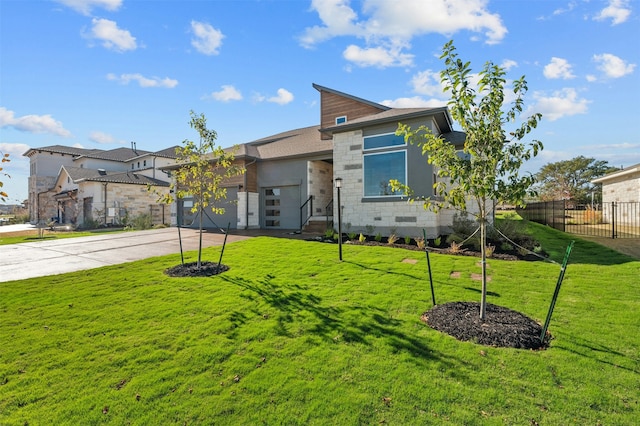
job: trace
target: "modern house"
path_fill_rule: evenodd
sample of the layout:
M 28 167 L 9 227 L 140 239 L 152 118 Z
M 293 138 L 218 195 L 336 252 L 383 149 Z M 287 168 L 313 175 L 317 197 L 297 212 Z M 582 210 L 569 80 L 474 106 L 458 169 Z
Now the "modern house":
M 322 230 L 335 218 L 340 207 L 344 231 L 357 232 L 374 230 L 383 234 L 394 232 L 400 235 L 419 236 L 424 228 L 430 238 L 445 233 L 452 222 L 453 211 L 443 209 L 437 214 L 425 210 L 420 202 L 410 204 L 405 197 L 390 190 L 389 179 L 396 179 L 409 185 L 417 196 L 432 196 L 435 172 L 422 153 L 420 147 L 407 144 L 402 137 L 394 135 L 399 123 L 409 124 L 414 129 L 423 124 L 461 149 L 464 142 L 464 134 L 453 130 L 451 117 L 447 108 L 393 108 L 314 84 L 320 95 L 320 125 L 291 130 L 240 145 L 235 153 L 236 161 L 246 168 L 246 173 L 227 183 L 227 197 L 231 202 L 225 204 L 225 215 L 207 215 L 202 219 L 205 227 L 235 228 L 246 229 L 250 228 L 296 230 L 319 223 Z M 178 202 L 178 221 L 188 226 L 196 221 L 190 210 L 194 201 L 187 198 Z M 341 206 L 337 206 L 334 180 L 341 178 Z M 169 170 L 175 166 L 163 168 Z
M 127 216 L 132 217 L 147 213 L 151 214 L 154 223 L 169 223 L 171 214 L 169 207 L 157 203 L 157 195 L 147 192 L 147 185 L 168 190 L 170 179 L 168 175 L 160 170 L 161 167 L 175 162 L 175 147 L 156 152 L 137 150 L 133 142 L 131 148 L 119 148 L 111 150 L 85 149 L 58 145 L 29 149 L 24 155 L 30 159 L 29 194 L 29 205 L 30 221 L 47 223 L 54 220 L 60 223 L 67 223 L 81 226 L 90 222 L 105 224 L 119 224 Z

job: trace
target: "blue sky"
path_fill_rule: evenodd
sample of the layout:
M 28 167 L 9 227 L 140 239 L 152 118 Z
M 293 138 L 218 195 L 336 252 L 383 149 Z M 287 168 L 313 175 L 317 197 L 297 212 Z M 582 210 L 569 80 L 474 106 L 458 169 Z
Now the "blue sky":
M 139 150 L 159 150 L 197 137 L 188 126 L 190 110 L 207 115 L 208 126 L 218 132 L 218 143 L 225 147 L 284 131 L 319 124 L 319 95 L 312 82 L 369 100 L 396 107 L 439 106 L 447 103 L 437 76 L 443 65 L 438 58 L 443 45 L 452 38 L 462 59 L 470 61 L 475 73 L 488 61 L 504 66 L 511 81 L 525 74 L 529 89 L 525 102 L 527 113 L 542 112 L 543 120 L 530 137 L 542 141 L 546 149 L 525 168 L 534 173 L 544 164 L 584 155 L 625 167 L 640 163 L 640 68 L 640 0 L 360 0 L 220 0 L 216 1 L 92 0 L 0 0 L 0 151 L 11 154 L 12 161 L 4 166 L 12 179 L 2 178 L 11 203 L 27 199 L 28 160 L 21 155 L 28 149 L 57 144 L 107 150 L 136 143 Z

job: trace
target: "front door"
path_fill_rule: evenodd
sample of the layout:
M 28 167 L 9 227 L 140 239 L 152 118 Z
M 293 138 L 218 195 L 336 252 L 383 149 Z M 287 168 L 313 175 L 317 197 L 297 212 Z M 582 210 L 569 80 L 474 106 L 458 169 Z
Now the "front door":
M 264 221 L 263 225 L 265 229 L 298 229 L 300 225 L 300 185 L 288 186 L 265 188 L 263 191 L 264 206 Z

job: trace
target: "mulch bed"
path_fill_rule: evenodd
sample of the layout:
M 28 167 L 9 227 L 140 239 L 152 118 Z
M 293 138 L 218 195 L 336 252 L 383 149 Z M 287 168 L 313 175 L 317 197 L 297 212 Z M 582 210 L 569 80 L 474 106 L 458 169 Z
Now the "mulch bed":
M 172 277 L 206 277 L 213 276 L 226 271 L 230 268 L 226 265 L 222 264 L 218 267 L 219 264 L 214 262 L 202 262 L 199 269 L 196 262 L 191 262 L 172 267 L 165 270 L 164 273 Z
M 422 315 L 421 319 L 434 329 L 448 334 L 462 341 L 471 341 L 482 345 L 498 347 L 507 347 L 523 349 L 543 349 L 547 347 L 551 336 L 547 333 L 544 342 L 539 341 L 542 330 L 542 326 L 530 318 L 521 313 L 497 305 L 487 304 L 486 309 L 485 321 L 481 322 L 479 316 L 480 303 L 470 302 L 452 302 L 441 305 L 437 305 Z

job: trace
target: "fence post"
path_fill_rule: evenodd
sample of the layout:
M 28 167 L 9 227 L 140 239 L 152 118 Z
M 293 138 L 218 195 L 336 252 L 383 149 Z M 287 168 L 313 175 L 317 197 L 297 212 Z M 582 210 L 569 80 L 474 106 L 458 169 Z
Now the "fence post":
M 616 223 L 615 219 L 616 215 L 615 207 L 615 202 L 614 200 L 611 204 L 611 212 L 612 230 L 612 234 L 611 238 L 614 239 L 615 239 L 616 235 Z

